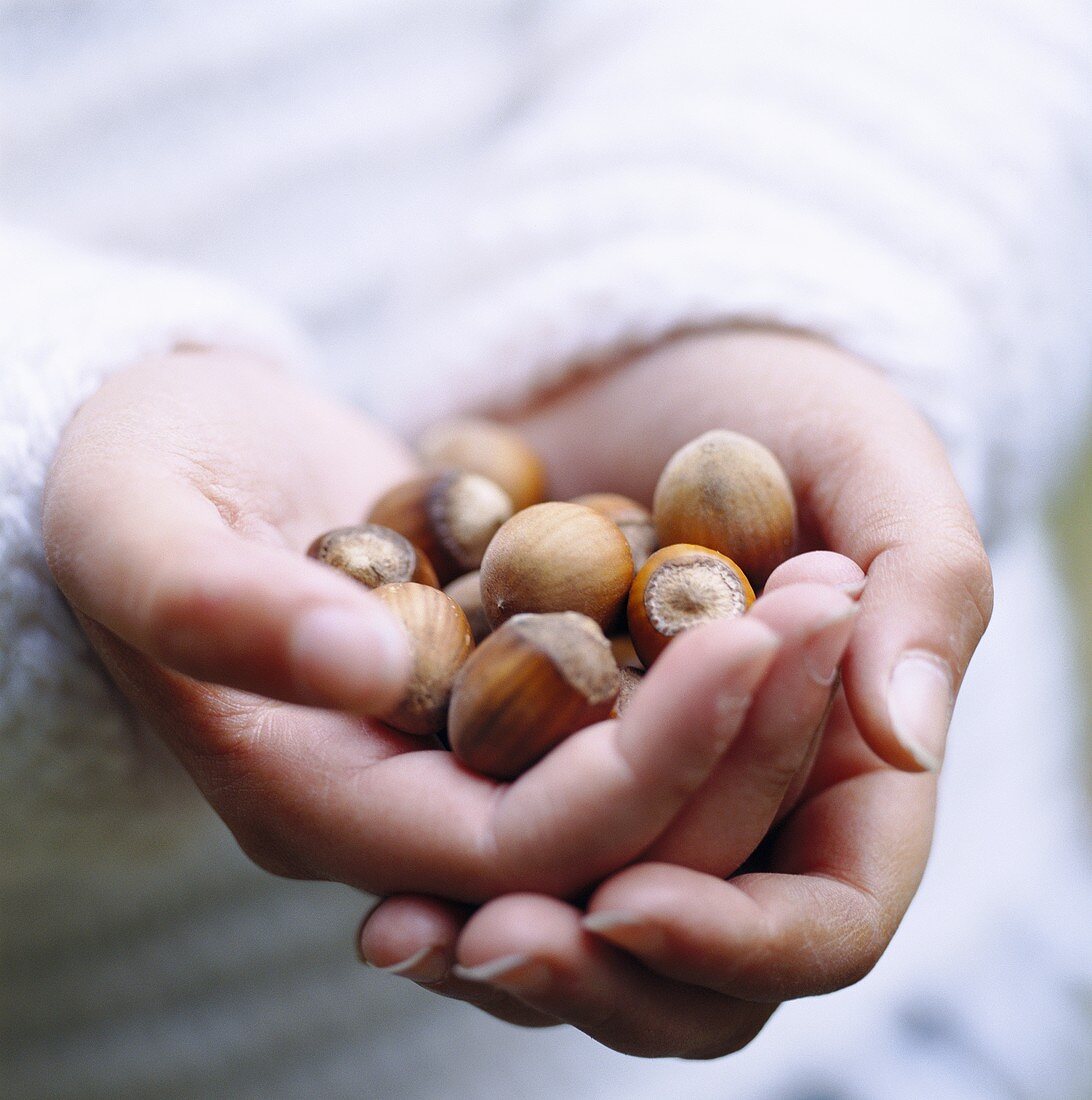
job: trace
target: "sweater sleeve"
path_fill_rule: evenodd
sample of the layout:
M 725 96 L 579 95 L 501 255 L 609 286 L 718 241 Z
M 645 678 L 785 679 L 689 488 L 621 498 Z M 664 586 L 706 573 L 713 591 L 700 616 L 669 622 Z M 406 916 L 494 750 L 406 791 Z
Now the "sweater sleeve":
M 144 735 L 113 690 L 53 582 L 45 564 L 41 528 L 42 490 L 61 432 L 76 408 L 110 372 L 182 343 L 244 347 L 284 359 L 305 354 L 298 337 L 278 318 L 229 285 L 161 267 L 113 257 L 91 256 L 15 230 L 0 230 L 0 416 L 0 832 L 9 867 L 31 852 L 71 850 L 78 840 L 102 850 L 130 826 L 143 842 L 156 843 L 156 816 L 184 799 L 185 786 L 172 780 L 174 770 L 153 738 Z
M 691 327 L 747 321 L 816 331 L 876 365 L 925 413 L 943 438 L 984 530 L 996 537 L 1015 513 L 1034 505 L 1078 431 L 1092 382 L 1092 335 L 1086 298 L 1092 281 L 1092 32 L 1087 5 L 1071 0 L 927 0 L 918 4 L 781 0 L 750 4 L 703 0 L 572 0 L 543 6 L 522 103 L 514 109 L 446 215 L 435 219 L 448 235 L 427 277 L 418 266 L 412 310 L 424 339 L 402 355 L 446 369 L 450 386 L 420 393 L 411 405 L 423 421 L 454 393 L 469 405 L 519 401 L 573 368 Z

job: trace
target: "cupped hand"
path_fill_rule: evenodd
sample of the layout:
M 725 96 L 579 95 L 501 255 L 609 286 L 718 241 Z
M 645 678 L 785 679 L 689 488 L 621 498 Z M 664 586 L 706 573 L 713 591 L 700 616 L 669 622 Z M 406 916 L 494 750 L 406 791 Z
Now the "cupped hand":
M 864 745 L 841 694 L 831 713 L 805 794 L 753 862 L 761 868 L 726 878 L 671 863 L 641 861 L 607 879 L 583 907 L 531 892 L 508 895 L 475 910 L 430 898 L 402 896 L 386 900 L 365 920 L 360 939 L 365 957 L 441 994 L 470 1002 L 501 1018 L 530 1027 L 568 1023 L 614 1049 L 641 1056 L 711 1058 L 737 1051 L 755 1037 L 782 1001 L 834 991 L 864 977 L 887 947 L 918 885 L 929 848 L 936 776 L 903 772 L 879 763 Z
M 776 654 L 780 639 L 759 621 L 709 637 L 671 684 L 661 675 L 622 722 L 606 722 L 582 732 L 511 785 L 471 774 L 434 743 L 400 734 L 367 717 L 403 690 L 409 659 L 404 637 L 379 600 L 354 582 L 303 555 L 304 548 L 322 530 L 358 520 L 376 495 L 414 470 L 411 456 L 387 431 L 291 381 L 267 364 L 237 355 L 198 351 L 174 354 L 116 374 L 82 407 L 67 431 L 46 487 L 45 534 L 51 568 L 98 654 L 132 704 L 170 745 L 249 856 L 277 874 L 342 881 L 381 894 L 411 891 L 476 903 L 516 890 L 570 897 L 627 864 L 654 841 L 716 767 L 739 731 L 746 704 Z
M 583 379 L 519 417 L 519 427 L 550 456 L 557 490 L 565 496 L 583 492 L 594 483 L 649 501 L 660 471 L 673 450 L 710 428 L 729 428 L 753 436 L 771 448 L 786 468 L 799 505 L 802 549 L 826 549 L 851 558 L 867 575 L 859 622 L 843 668 L 847 699 L 863 737 L 880 758 L 902 770 L 936 770 L 940 763 L 952 707 L 968 663 L 993 610 L 990 567 L 979 535 L 942 443 L 923 418 L 877 369 L 817 339 L 773 331 L 751 330 L 707 333 L 680 338 L 617 369 Z
M 801 506 L 803 546 L 826 549 L 791 560 L 775 574 L 758 604 L 789 601 L 832 568 L 852 591 L 855 568 L 865 583 L 842 667 L 844 679 L 821 737 L 807 741 L 774 685 L 804 664 L 787 642 L 752 706 L 752 718 L 707 783 L 639 862 L 606 879 L 583 908 L 531 893 L 502 897 L 475 911 L 427 898 L 392 897 L 370 914 L 360 933 L 363 955 L 447 995 L 473 1001 L 496 1015 L 526 1024 L 571 1023 L 608 1045 L 637 1054 L 712 1057 L 738 1049 L 755 1036 L 781 1000 L 838 989 L 864 976 L 887 947 L 921 879 L 932 834 L 936 779 L 955 695 L 991 611 L 990 573 L 980 539 L 939 440 L 878 372 L 817 340 L 777 333 L 745 332 L 684 338 L 635 362 L 554 395 L 522 420 L 522 426 L 550 456 L 563 494 L 604 486 L 648 500 L 661 464 L 678 445 L 712 427 L 731 427 L 762 439 L 783 459 Z

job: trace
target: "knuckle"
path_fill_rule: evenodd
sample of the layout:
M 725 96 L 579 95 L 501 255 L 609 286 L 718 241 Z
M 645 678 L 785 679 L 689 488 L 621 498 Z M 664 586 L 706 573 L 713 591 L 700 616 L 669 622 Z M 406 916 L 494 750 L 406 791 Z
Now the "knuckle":
M 975 533 L 963 527 L 947 533 L 940 552 L 935 555 L 927 574 L 932 588 L 943 600 L 953 623 L 958 624 L 959 637 L 980 638 L 988 626 L 993 611 L 993 588 L 991 567 L 985 549 Z
M 748 774 L 755 789 L 773 796 L 781 797 L 798 777 L 808 750 L 813 729 L 806 728 L 807 739 L 797 738 L 798 744 L 793 745 L 791 753 L 772 751 L 769 756 L 756 755 L 748 764 Z
M 771 1012 L 761 1012 L 759 1015 L 748 1014 L 741 1019 L 734 1019 L 717 1029 L 713 1036 L 702 1036 L 677 1055 L 684 1060 L 712 1060 L 736 1053 L 748 1046 L 759 1034 L 765 1026 Z
M 831 992 L 853 985 L 865 978 L 874 968 L 883 954 L 894 932 L 894 922 L 885 911 L 883 902 L 870 891 L 860 886 L 854 886 L 851 903 L 854 914 L 853 919 L 847 922 L 840 950 L 834 952 L 830 967 L 820 980 L 816 992 L 824 993 Z
M 716 1059 L 737 1052 L 747 1046 L 759 1033 L 774 1009 L 757 1007 L 753 1010 L 724 1002 L 718 998 L 718 1004 L 706 1005 L 702 1020 L 696 1020 L 693 1012 L 676 1013 L 670 1021 L 661 1016 L 637 1021 L 630 1019 L 626 1028 L 622 1029 L 607 1044 L 622 1053 L 641 1058 L 676 1058 L 695 1061 Z
M 646 1058 L 683 1057 L 681 1044 L 665 1034 L 664 1027 L 649 1027 L 634 1025 L 607 1039 L 599 1039 L 620 1053 L 633 1057 Z
M 654 920 L 682 912 L 692 903 L 691 895 L 673 879 L 674 868 L 666 863 L 648 862 L 632 865 L 617 872 L 593 891 L 588 906 L 589 912 L 622 910 L 640 913 Z
M 989 560 L 981 541 L 975 536 L 964 535 L 957 543 L 947 562 L 948 568 L 956 589 L 956 595 L 975 618 L 980 628 L 980 632 L 984 632 L 991 618 L 993 607 L 993 591 L 992 572 Z
M 311 879 L 316 877 L 304 869 L 279 829 L 267 822 L 249 818 L 245 822 L 239 821 L 228 826 L 244 855 L 262 870 L 277 877 L 296 880 Z
M 172 743 L 179 747 L 188 765 L 199 780 L 204 780 L 212 787 L 228 790 L 238 785 L 253 785 L 261 774 L 263 761 L 259 746 L 270 744 L 269 728 L 276 720 L 275 708 L 270 704 L 255 703 L 254 699 L 209 684 L 183 677 L 172 677 L 170 690 L 173 719 L 169 731 Z
M 288 879 L 315 879 L 319 877 L 310 866 L 301 849 L 299 840 L 274 811 L 270 814 L 265 793 L 252 791 L 233 807 L 230 815 L 225 815 L 226 822 L 241 850 L 257 866 L 275 876 Z
M 151 632 L 167 646 L 183 648 L 198 635 L 208 635 L 214 628 L 231 593 L 227 586 L 218 583 L 214 575 L 196 576 L 173 565 L 170 572 L 161 576 L 150 586 L 146 602 L 145 619 Z M 179 548 L 168 557 L 174 562 L 184 560 L 189 556 Z
M 78 590 L 86 556 L 81 550 L 81 534 L 85 529 L 85 520 L 78 496 L 58 486 L 51 477 L 46 486 L 42 514 L 42 534 L 46 563 L 57 586 L 66 597 L 71 598 Z
M 237 777 L 226 780 L 222 777 L 206 786 L 206 795 L 218 811 L 244 854 L 261 869 L 279 877 L 296 879 L 315 877 L 306 871 L 298 853 L 295 838 L 279 819 L 268 790 L 258 782 Z
M 320 878 L 307 858 L 306 832 L 286 788 L 283 769 L 268 748 L 276 745 L 280 720 L 279 708 L 272 707 L 256 712 L 241 702 L 235 707 L 230 696 L 222 699 L 216 692 L 209 692 L 215 700 L 200 719 L 201 731 L 191 728 L 185 744 L 186 763 L 205 796 L 228 827 L 243 853 L 260 868 L 279 877 L 294 879 Z

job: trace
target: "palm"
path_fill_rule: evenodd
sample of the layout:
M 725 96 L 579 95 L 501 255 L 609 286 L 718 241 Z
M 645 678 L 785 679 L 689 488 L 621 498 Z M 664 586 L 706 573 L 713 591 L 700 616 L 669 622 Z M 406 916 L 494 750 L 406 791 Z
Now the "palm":
M 76 439 L 68 441 L 61 461 L 82 467 L 81 484 L 116 483 L 109 460 L 97 459 L 99 431 L 115 431 L 120 418 L 126 431 L 124 491 L 136 507 L 149 501 L 157 514 L 191 517 L 193 525 L 212 525 L 239 542 L 239 567 L 283 569 L 279 558 L 298 558 L 317 532 L 361 519 L 371 499 L 414 468 L 406 448 L 356 413 L 312 394 L 260 364 L 236 361 L 230 370 L 189 362 L 187 372 L 154 363 L 119 378 L 81 413 Z M 208 679 L 201 677 L 202 652 L 191 654 L 187 662 L 197 675 L 186 675 L 127 640 L 82 608 L 79 594 L 67 589 L 91 643 L 138 710 L 169 743 L 246 846 L 254 848 L 226 790 L 246 791 L 251 798 L 270 798 L 284 786 L 285 770 L 303 764 L 309 783 L 321 784 L 324 776 L 422 746 L 376 722 L 292 704 L 212 682 L 220 655 L 210 646 Z M 192 595 L 163 613 L 176 636 L 253 629 L 253 623 L 217 620 L 218 590 Z M 258 648 L 236 678 L 259 690 L 272 674 Z M 169 571 L 172 550 L 182 562 L 192 548 L 168 544 L 159 566 Z M 307 761 L 293 760 L 292 746 L 308 745 Z M 261 861 L 276 868 L 276 851 L 265 850 Z M 255 746 L 277 746 L 277 751 L 255 755 Z
M 506 789 L 458 766 L 451 756 L 364 717 L 404 687 L 406 646 L 384 606 L 363 587 L 305 557 L 302 551 L 319 531 L 359 518 L 372 498 L 413 469 L 408 452 L 387 433 L 250 360 L 206 352 L 173 356 L 114 377 L 76 416 L 53 467 L 47 501 L 46 536 L 56 577 L 111 673 L 139 712 L 162 734 L 253 859 L 280 874 L 338 880 L 378 892 L 417 891 L 477 902 L 519 888 L 564 895 L 586 887 L 633 859 L 659 835 L 718 761 L 723 744 L 707 715 L 672 705 L 673 687 L 664 675 L 624 723 L 606 722 L 573 739 Z M 707 653 L 693 654 L 681 672 L 700 702 L 727 677 L 749 692 L 770 659 L 760 629 L 742 628 L 714 641 Z M 331 611 L 361 645 L 319 646 L 301 656 L 300 626 Z M 383 666 L 380 636 L 394 630 L 400 664 Z

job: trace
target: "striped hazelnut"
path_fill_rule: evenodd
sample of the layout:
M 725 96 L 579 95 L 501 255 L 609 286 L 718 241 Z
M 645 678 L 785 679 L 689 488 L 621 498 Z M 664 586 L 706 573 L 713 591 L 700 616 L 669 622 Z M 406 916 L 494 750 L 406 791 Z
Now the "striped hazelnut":
M 628 543 L 617 525 L 592 509 L 571 503 L 551 502 L 527 508 L 504 523 L 490 543 L 481 565 L 481 591 L 486 614 L 494 627 L 516 614 L 573 611 L 589 616 L 603 629 L 609 629 L 620 616 L 633 575 L 633 562 Z
M 656 486 L 653 501 L 653 516 L 661 545 L 688 543 L 709 547 L 731 558 L 758 586 L 791 554 L 796 532 L 796 508 L 789 479 L 774 454 L 759 442 L 736 432 L 716 430 L 703 434 L 676 452 L 667 463 Z
M 481 644 L 458 674 L 453 694 L 448 727 L 451 749 L 462 762 L 482 774 L 501 779 L 514 778 L 575 731 L 609 716 L 619 689 L 620 676 L 604 634 L 592 620 L 575 612 L 517 615 L 507 621 Z
M 410 582 L 385 585 L 375 589 L 375 593 L 401 621 L 408 635 L 412 657 L 412 669 L 409 684 L 401 699 L 387 711 L 376 716 L 400 731 L 421 736 L 439 734 L 444 728 L 455 678 L 474 648 L 472 633 L 466 617 L 455 601 L 436 588 Z

